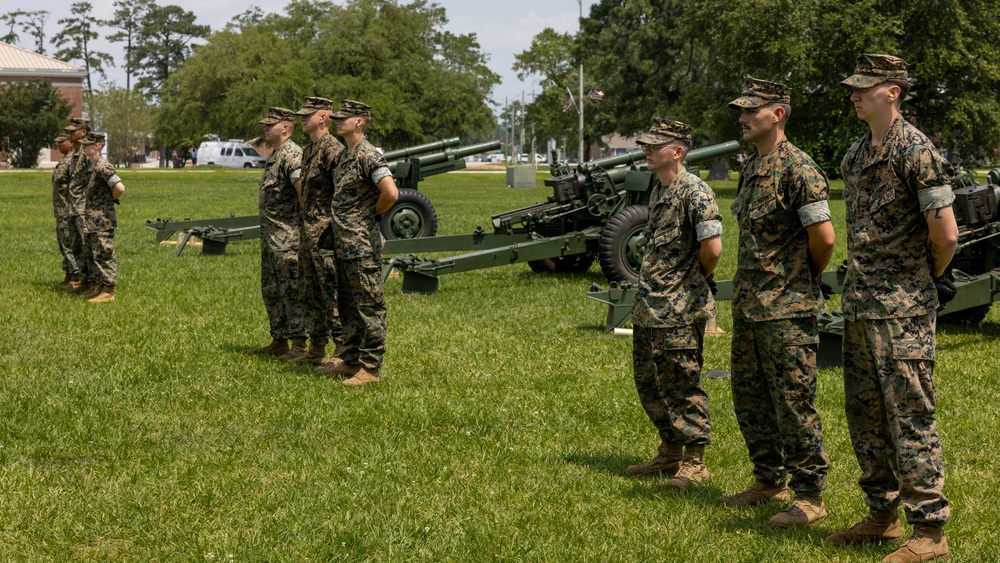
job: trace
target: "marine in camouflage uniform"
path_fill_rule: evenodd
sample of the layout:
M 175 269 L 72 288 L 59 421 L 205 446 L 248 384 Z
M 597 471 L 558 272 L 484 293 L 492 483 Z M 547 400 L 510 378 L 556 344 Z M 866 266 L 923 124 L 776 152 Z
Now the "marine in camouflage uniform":
M 67 168 L 68 185 L 65 192 L 66 206 L 64 210 L 65 221 L 69 231 L 67 237 L 71 252 L 77 257 L 77 277 L 79 281 L 72 284 L 68 292 L 75 294 L 87 294 L 95 290 L 85 281 L 88 276 L 82 258 L 84 250 L 84 214 L 86 203 L 86 183 L 89 178 L 86 170 L 89 165 L 87 159 L 82 150 L 81 140 L 89 134 L 89 121 L 81 118 L 73 118 L 66 128 L 74 145 L 75 149 L 70 156 Z
M 824 303 L 817 280 L 829 261 L 834 242 L 828 199 L 828 180 L 813 160 L 785 138 L 784 128 L 791 109 L 788 87 L 748 76 L 741 96 L 728 106 L 740 110 L 744 137 L 758 148 L 742 163 L 736 197 L 731 209 L 739 224 L 738 268 L 733 282 L 732 390 L 735 413 L 754 468 L 755 482 L 750 488 L 721 500 L 731 506 L 752 505 L 774 500 L 787 502 L 786 479 L 795 495 L 795 502 L 770 520 L 773 525 L 809 524 L 827 516 L 820 493 L 826 488 L 829 459 L 824 449 L 821 421 L 814 404 L 817 377 L 816 356 L 819 342 L 817 316 Z
M 658 176 L 660 183 L 650 196 L 648 223 L 644 231 L 645 245 L 633 310 L 633 363 L 635 384 L 641 404 L 662 439 L 658 455 L 649 462 L 628 467 L 631 474 L 656 473 L 675 474 L 668 483 L 680 489 L 709 477 L 703 462 L 704 448 L 711 442 L 708 398 L 700 381 L 705 324 L 716 312 L 707 277 L 711 274 L 721 252 L 721 217 L 711 188 L 696 176 L 686 171 L 681 163 L 691 143 L 691 127 L 679 122 L 655 118 L 652 127 L 636 141 L 646 149 L 647 164 Z M 700 255 L 712 255 L 707 261 Z
M 334 189 L 333 175 L 338 157 L 344 149 L 343 144 L 327 131 L 332 113 L 332 101 L 323 98 L 307 97 L 303 108 L 296 113 L 302 120 L 302 129 L 314 140 L 303 148 L 302 166 L 300 243 L 299 247 L 300 293 L 305 319 L 305 327 L 310 340 L 310 351 L 293 359 L 296 363 L 323 364 L 326 345 L 331 338 L 336 342 L 342 341 L 342 331 L 337 311 L 336 297 L 337 285 L 335 257 L 332 248 L 322 248 L 320 242 L 325 232 L 327 240 L 332 240 L 331 221 L 331 206 Z
M 124 191 L 124 187 L 114 168 L 101 154 L 105 141 L 104 135 L 91 133 L 81 141 L 86 160 L 82 169 L 86 175 L 85 190 L 86 205 L 83 220 L 84 225 L 83 260 L 85 264 L 86 282 L 93 289 L 83 295 L 96 303 L 113 301 L 118 271 L 114 237 L 117 221 L 115 207 L 119 197 Z
M 950 516 L 949 504 L 943 492 L 944 468 L 935 417 L 937 399 L 933 379 L 936 311 L 939 305 L 939 293 L 948 294 L 940 285 L 957 243 L 957 227 L 952 210 L 951 167 L 938 153 L 929 139 L 900 116 L 899 104 L 909 91 L 905 62 L 890 55 L 860 55 L 855 73 L 841 84 L 853 89 L 851 98 L 859 118 L 867 122 L 872 130 L 853 144 L 841 163 L 847 212 L 848 246 L 847 271 L 843 294 L 845 328 L 843 344 L 846 413 L 851 439 L 862 474 L 859 480 L 870 514 L 850 530 L 829 537 L 830 542 L 840 544 L 890 540 L 897 541 L 901 536 L 896 507 L 902 502 L 907 520 L 915 527 L 910 539 L 884 561 L 922 561 L 949 556 L 942 528 Z
M 299 235 L 299 184 L 301 171 L 302 149 L 290 139 L 295 114 L 291 110 L 272 106 L 265 118 L 258 122 L 263 125 L 264 137 L 274 150 L 268 157 L 260 183 L 259 198 L 259 218 L 261 229 L 261 292 L 268 317 L 272 341 L 268 346 L 250 351 L 259 354 L 283 356 L 290 353 L 287 344 L 289 339 L 298 342 L 303 350 L 306 336 L 299 294 L 299 270 L 298 257 Z
M 338 294 L 337 304 L 343 329 L 343 344 L 342 361 L 332 366 L 328 373 L 334 375 L 352 375 L 345 385 L 359 385 L 378 381 L 385 352 L 386 330 L 386 312 L 381 273 L 382 238 L 379 230 L 380 214 L 388 210 L 398 197 L 398 192 L 384 158 L 364 136 L 364 130 L 371 118 L 371 107 L 358 101 L 343 100 L 341 107 L 334 115 L 338 135 L 344 139 L 346 146 L 338 161 L 332 205 L 332 230 L 337 272 Z
M 61 289 L 70 289 L 79 285 L 80 281 L 78 263 L 80 242 L 76 240 L 76 230 L 68 215 L 70 205 L 69 200 L 70 168 L 74 146 L 70 136 L 71 131 L 65 130 L 53 140 L 57 148 L 63 156 L 54 168 L 52 177 L 53 195 L 53 208 L 56 221 L 56 229 L 57 241 L 62 257 L 62 268 L 65 275 L 63 281 L 57 286 Z

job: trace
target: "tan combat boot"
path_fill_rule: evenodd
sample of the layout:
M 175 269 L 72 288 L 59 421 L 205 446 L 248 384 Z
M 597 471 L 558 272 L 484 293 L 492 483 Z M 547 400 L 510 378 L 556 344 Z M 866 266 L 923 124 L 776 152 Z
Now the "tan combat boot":
M 64 278 L 61 282 L 57 284 L 57 288 L 65 290 L 70 288 L 73 280 L 74 275 L 66 272 Z
M 86 291 L 80 293 L 79 295 L 84 298 L 88 299 L 88 300 L 99 295 L 102 291 L 103 286 L 99 283 L 91 283 Z
M 287 340 L 281 339 L 272 339 L 272 342 L 267 346 L 250 350 L 248 354 L 255 355 L 260 355 L 281 356 L 289 351 L 288 343 Z
M 703 461 L 705 446 L 703 445 L 686 446 L 683 456 L 680 467 L 674 477 L 667 481 L 667 485 L 681 490 L 685 489 L 690 485 L 699 485 L 710 478 L 710 474 Z
M 658 449 L 658 454 L 647 462 L 628 466 L 627 473 L 634 475 L 666 473 L 672 476 L 678 471 L 683 455 L 683 446 L 680 444 L 669 444 L 665 442 L 661 442 Z
M 342 358 L 335 357 L 332 361 L 328 362 L 317 367 L 313 372 L 319 375 L 330 376 L 349 377 L 358 373 L 361 369 L 361 365 L 351 365 L 346 363 Z
M 872 510 L 863 519 L 846 531 L 833 534 L 826 538 L 828 542 L 835 545 L 852 545 L 872 543 L 881 543 L 885 542 L 898 544 L 903 536 L 896 511 L 876 511 Z
M 827 513 L 820 493 L 797 493 L 793 503 L 777 514 L 769 520 L 770 524 L 779 528 L 786 528 L 790 526 L 802 526 L 811 524 L 826 517 Z
M 361 368 L 354 376 L 342 382 L 343 385 L 352 386 L 360 386 L 369 383 L 378 382 L 380 379 L 378 369 Z
M 946 538 L 941 527 L 923 524 L 916 524 L 912 535 L 900 548 L 883 559 L 883 563 L 901 563 L 922 562 L 935 560 L 942 561 L 948 560 L 950 556 Z
M 74 274 L 66 286 L 62 288 L 66 293 L 75 294 L 82 284 L 82 282 L 79 275 Z
M 115 286 L 98 286 L 100 289 L 96 295 L 87 300 L 92 303 L 98 303 L 113 302 L 115 299 L 114 292 Z
M 82 279 L 77 285 L 68 291 L 68 293 L 76 295 L 83 295 L 90 291 L 92 287 L 90 283 Z
M 308 351 L 303 354 L 296 357 L 290 361 L 297 364 L 310 364 L 318 366 L 322 365 L 325 360 L 325 344 L 321 344 L 311 343 Z
M 281 359 L 287 361 L 293 361 L 298 357 L 307 353 L 306 339 L 293 339 L 291 348 L 284 354 L 278 357 Z
M 790 502 L 790 496 L 787 489 L 784 485 L 772 485 L 757 479 L 750 487 L 730 496 L 723 496 L 719 498 L 720 502 L 731 507 L 753 506 L 770 502 Z

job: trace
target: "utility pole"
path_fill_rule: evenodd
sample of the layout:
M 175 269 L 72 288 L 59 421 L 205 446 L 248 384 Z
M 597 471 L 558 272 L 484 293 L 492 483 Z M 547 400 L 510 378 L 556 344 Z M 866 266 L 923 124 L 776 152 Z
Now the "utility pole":
M 582 55 L 581 54 L 579 73 L 579 152 L 578 162 L 583 163 L 585 158 L 584 153 L 584 72 Z M 579 8 L 579 21 L 580 35 L 582 38 L 582 20 L 583 16 L 582 7 L 583 0 L 578 0 Z

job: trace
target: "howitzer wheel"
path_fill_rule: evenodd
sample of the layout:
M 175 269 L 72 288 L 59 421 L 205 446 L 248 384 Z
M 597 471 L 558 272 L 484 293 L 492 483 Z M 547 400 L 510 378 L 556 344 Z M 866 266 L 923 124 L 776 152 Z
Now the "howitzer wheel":
M 529 266 L 535 273 L 584 273 L 588 271 L 594 260 L 594 255 L 588 252 L 569 256 L 528 261 Z
M 611 217 L 603 228 L 599 242 L 599 262 L 605 277 L 611 282 L 636 282 L 638 278 L 645 241 L 643 233 L 648 221 L 648 208 L 643 205 L 631 205 L 622 209 Z
M 939 322 L 943 324 L 959 324 L 978 325 L 986 318 L 990 311 L 992 304 L 977 306 L 947 314 L 939 317 Z
M 380 225 L 380 230 L 385 240 L 405 239 L 436 236 L 437 227 L 437 218 L 435 209 L 429 200 L 421 193 L 416 190 L 403 188 L 398 190 L 399 197 L 396 202 L 388 211 L 384 213 Z

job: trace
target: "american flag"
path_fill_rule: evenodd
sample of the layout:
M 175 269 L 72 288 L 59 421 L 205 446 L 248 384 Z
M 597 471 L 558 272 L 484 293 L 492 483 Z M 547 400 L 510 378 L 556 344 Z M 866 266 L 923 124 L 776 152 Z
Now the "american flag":
M 575 101 L 573 97 L 572 93 L 567 87 L 567 91 L 569 96 L 563 108 L 563 113 L 567 113 L 571 109 L 575 107 Z
M 604 97 L 604 92 L 599 90 L 591 89 L 587 96 L 593 101 L 601 101 Z

